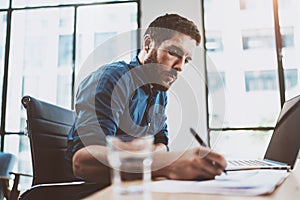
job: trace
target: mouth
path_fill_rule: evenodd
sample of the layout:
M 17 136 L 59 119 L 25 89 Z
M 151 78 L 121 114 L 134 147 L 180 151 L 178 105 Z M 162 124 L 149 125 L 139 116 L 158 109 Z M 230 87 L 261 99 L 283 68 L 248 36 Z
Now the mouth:
M 166 81 L 168 85 L 171 85 L 174 81 L 175 83 L 176 78 L 177 80 L 177 75 L 176 75 L 172 73 L 168 73 L 166 76 L 165 82 Z

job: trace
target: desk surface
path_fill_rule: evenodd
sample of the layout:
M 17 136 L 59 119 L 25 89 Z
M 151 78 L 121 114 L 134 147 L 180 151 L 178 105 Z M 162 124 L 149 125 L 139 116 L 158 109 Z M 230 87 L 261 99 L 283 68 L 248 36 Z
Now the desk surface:
M 256 196 L 250 196 L 252 197 L 244 196 L 240 196 L 218 195 L 205 194 L 177 193 L 158 193 L 152 192 L 144 194 L 126 195 L 118 195 L 113 193 L 111 186 L 95 193 L 84 199 L 87 200 L 96 200 L 100 199 L 111 200 L 130 200 L 134 199 L 145 200 L 155 200 L 159 199 L 168 200 L 183 200 L 181 199 L 188 200 L 200 199 L 211 200 L 266 200 L 270 199 L 275 200 L 285 200 L 283 199 L 292 200 L 300 200 L 300 164 L 298 159 L 298 163 L 296 167 L 291 173 L 287 179 L 270 195 Z

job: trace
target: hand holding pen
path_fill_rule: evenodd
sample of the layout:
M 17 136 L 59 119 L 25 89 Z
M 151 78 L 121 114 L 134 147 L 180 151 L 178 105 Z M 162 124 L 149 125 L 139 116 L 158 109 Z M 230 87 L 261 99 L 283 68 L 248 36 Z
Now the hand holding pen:
M 200 145 L 204 147 L 208 147 L 206 144 L 196 132 L 193 128 L 190 128 L 190 131 L 191 133 Z M 212 163 L 215 167 L 216 163 L 215 160 L 214 162 L 213 160 Z M 228 173 L 226 172 L 224 168 L 223 172 L 226 174 Z M 216 166 L 220 167 L 222 166 L 218 165 Z

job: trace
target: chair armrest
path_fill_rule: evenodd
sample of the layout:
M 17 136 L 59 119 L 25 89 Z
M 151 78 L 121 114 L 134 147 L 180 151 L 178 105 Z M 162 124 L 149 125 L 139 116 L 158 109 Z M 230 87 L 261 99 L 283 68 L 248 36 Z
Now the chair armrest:
M 11 172 L 9 172 L 9 174 L 14 175 L 13 183 L 13 187 L 11 189 L 9 193 L 9 199 L 12 200 L 17 200 L 19 196 L 20 192 L 18 189 L 19 179 L 20 181 L 20 176 L 32 177 L 32 175 L 23 173 Z
M 15 177 L 18 176 L 23 176 L 32 177 L 32 175 L 23 173 L 11 172 L 9 172 L 10 175 L 14 175 Z M 10 180 L 12 178 L 9 176 L 0 176 L 0 179 L 6 180 Z
M 18 187 L 20 176 L 32 177 L 32 175 L 28 174 L 13 172 L 9 172 L 9 174 L 11 174 L 15 176 L 13 180 L 13 186 L 11 190 L 11 193 L 17 192 L 17 194 L 19 194 Z
M 19 196 L 20 192 L 18 189 L 18 187 L 20 176 L 27 176 L 32 177 L 32 175 L 22 173 L 10 172 L 9 171 L 9 175 L 14 175 L 14 178 L 13 178 L 10 176 L 0 176 L 0 178 L 3 182 L 2 181 L 3 186 L 2 191 L 6 199 L 13 200 L 17 200 Z M 9 181 L 12 180 L 13 180 L 13 185 L 11 189 L 9 186 Z
M 90 194 L 103 188 L 103 187 L 100 186 L 94 183 L 89 183 L 82 181 L 74 181 L 74 182 L 52 183 L 40 184 L 32 186 L 31 188 L 22 193 L 19 199 L 20 200 L 33 200 L 37 199 L 50 200 L 56 199 L 54 200 L 77 200 L 87 196 Z
M 16 172 L 10 172 L 8 173 L 16 176 L 20 176 L 33 177 L 31 174 L 20 173 Z

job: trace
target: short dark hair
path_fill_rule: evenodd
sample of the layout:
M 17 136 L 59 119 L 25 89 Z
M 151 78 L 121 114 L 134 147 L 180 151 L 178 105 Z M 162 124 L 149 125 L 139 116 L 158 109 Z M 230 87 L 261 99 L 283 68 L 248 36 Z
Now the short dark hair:
M 193 39 L 196 40 L 196 44 L 199 45 L 200 41 L 201 38 L 200 33 L 196 25 L 191 21 L 177 14 L 165 14 L 165 15 L 157 17 L 154 21 L 152 21 L 148 27 L 145 32 L 145 35 L 148 34 L 152 37 L 155 42 L 159 45 L 164 41 L 171 38 L 177 32 L 179 32 L 189 36 Z

